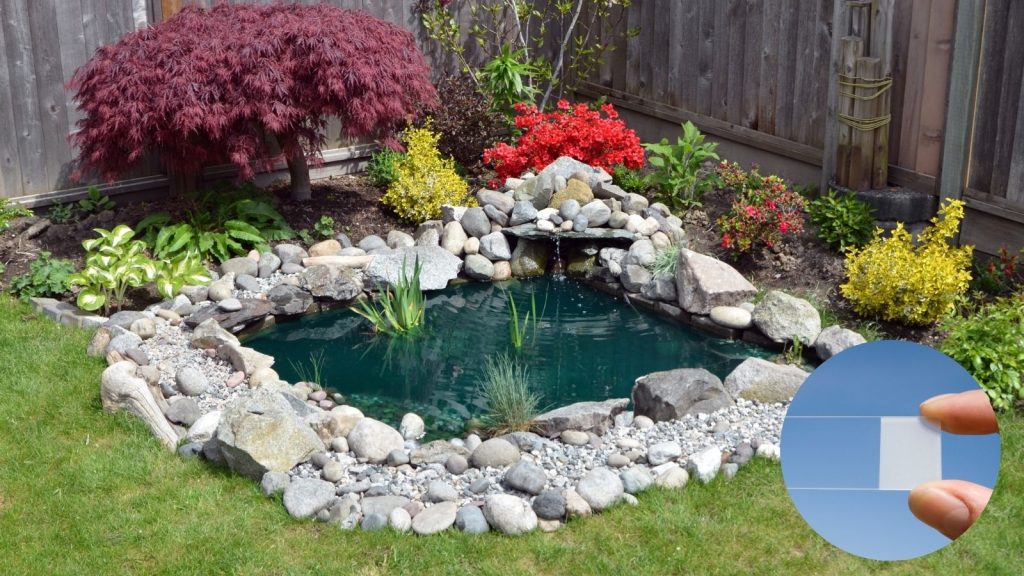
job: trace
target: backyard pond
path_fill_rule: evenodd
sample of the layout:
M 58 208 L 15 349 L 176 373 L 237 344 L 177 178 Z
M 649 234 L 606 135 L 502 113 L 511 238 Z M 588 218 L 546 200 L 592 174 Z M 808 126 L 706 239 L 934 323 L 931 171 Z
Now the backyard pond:
M 429 438 L 459 434 L 467 420 L 483 415 L 487 406 L 479 390 L 486 358 L 504 353 L 518 356 L 529 368 L 532 388 L 541 395 L 543 411 L 577 402 L 629 397 L 636 378 L 650 372 L 690 367 L 703 367 L 722 378 L 749 356 L 767 358 L 772 353 L 751 344 L 718 339 L 676 324 L 579 283 L 555 276 L 494 284 L 465 283 L 427 294 L 424 331 L 411 339 L 372 335 L 370 323 L 348 309 L 306 316 L 294 321 L 281 323 L 248 339 L 244 344 L 276 358 L 275 370 L 286 380 L 293 382 L 317 378 L 327 391 L 343 393 L 347 403 L 382 421 L 397 423 L 405 412 L 415 412 L 425 419 Z M 535 309 L 538 322 L 527 325 L 522 349 L 514 349 L 510 330 L 509 297 L 515 300 L 520 320 Z

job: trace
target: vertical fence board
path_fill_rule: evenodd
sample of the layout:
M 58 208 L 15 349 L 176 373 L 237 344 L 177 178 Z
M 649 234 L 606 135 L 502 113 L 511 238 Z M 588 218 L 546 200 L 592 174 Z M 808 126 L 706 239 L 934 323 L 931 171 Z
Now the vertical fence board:
M 1008 180 L 1014 145 L 1015 130 L 1017 122 L 1018 106 L 1024 73 L 1024 43 L 1021 39 L 1020 32 L 1024 26 L 1024 3 L 1017 1 L 1011 3 L 1007 29 L 1013 33 L 1006 38 L 1002 52 L 1005 56 L 1005 61 L 997 117 L 992 170 L 992 179 L 988 192 L 993 195 L 1006 198 L 1008 194 Z
M 1014 0 L 987 0 L 982 50 L 981 68 L 979 72 L 977 106 L 979 110 L 987 111 L 987 114 L 977 114 L 972 151 L 971 167 L 968 187 L 986 191 L 990 189 L 995 151 L 995 135 L 1000 121 L 997 115 L 1002 89 L 1005 44 L 1007 37 L 1007 28 L 1010 6 Z
M 678 81 L 673 85 L 681 88 L 680 106 L 689 110 L 696 110 L 698 105 L 698 85 L 700 74 L 699 63 L 700 43 L 699 22 L 700 14 L 698 0 L 689 0 L 682 2 L 672 2 L 673 12 L 679 16 L 672 20 L 672 33 L 681 52 L 679 59 Z
M 913 20 L 911 26 L 910 49 L 908 56 L 908 67 L 904 99 L 904 113 L 902 121 L 902 130 L 908 137 L 901 140 L 900 157 L 916 165 L 918 142 L 916 137 L 920 132 L 920 107 L 925 81 L 924 75 L 927 56 L 927 40 L 931 9 L 931 0 L 913 0 Z
M 726 27 L 720 34 L 725 37 L 728 30 L 728 63 L 726 69 L 719 79 L 726 84 L 726 109 L 724 117 L 719 117 L 733 124 L 738 124 L 742 123 L 743 103 L 743 87 L 745 80 L 745 68 L 744 61 L 745 55 L 746 31 L 744 23 L 746 11 L 744 0 L 729 0 L 726 15 L 727 22 Z
M 57 2 L 57 25 L 59 37 L 63 78 L 65 83 L 70 80 L 76 70 L 87 61 L 86 47 L 81 2 Z M 65 104 L 68 116 L 68 124 L 70 129 L 74 129 L 75 124 L 82 116 L 74 104 L 74 92 L 68 89 L 65 93 Z
M 794 101 L 798 93 L 797 86 L 799 80 L 796 76 L 796 71 L 794 64 L 797 57 L 797 43 L 796 39 L 800 17 L 799 0 L 778 0 L 782 6 L 778 27 L 780 35 L 777 78 L 778 84 L 777 96 L 776 123 L 777 130 L 774 135 L 787 139 L 795 139 L 792 123 L 794 108 Z
M 763 14 L 764 4 L 762 0 L 747 0 L 745 11 L 745 43 L 743 77 L 742 110 L 740 124 L 746 128 L 757 129 L 760 91 L 758 84 L 761 70 L 763 46 Z
M 699 25 L 700 46 L 699 53 L 698 103 L 697 112 L 704 115 L 711 115 L 713 96 L 712 77 L 713 73 L 715 48 L 714 38 L 715 28 L 715 0 L 700 0 Z
M 13 108 L 10 75 L 6 48 L 5 31 L 6 14 L 4 5 L 0 2 L 0 197 L 14 197 L 21 194 L 21 169 L 18 151 L 18 140 Z
M 766 0 L 763 5 L 762 22 L 762 45 L 758 84 L 758 95 L 757 130 L 769 134 L 775 134 L 777 129 L 776 124 L 776 100 L 778 91 L 777 76 L 779 40 L 783 33 L 778 26 L 780 10 L 778 1 Z
M 3 0 L 3 12 L 6 29 L 6 49 L 9 60 L 9 77 L 12 90 L 12 108 L 18 140 L 18 149 L 23 193 L 39 190 L 46 182 L 45 152 L 38 103 L 37 83 L 28 11 L 28 0 Z
M 890 126 L 890 164 L 902 165 L 900 151 L 902 135 L 902 125 L 904 105 L 904 93 L 906 85 L 907 65 L 912 17 L 912 3 L 904 1 L 895 2 L 895 12 L 893 18 L 892 59 L 892 70 L 893 78 L 891 106 L 892 122 Z
M 713 54 L 711 78 L 712 98 L 711 116 L 720 120 L 725 120 L 728 110 L 728 73 L 730 40 L 728 14 L 729 7 L 726 1 L 720 0 L 715 3 L 713 37 Z
M 67 184 L 69 174 L 64 173 L 64 167 L 71 162 L 71 149 L 67 139 L 68 123 L 67 109 L 63 86 L 64 75 L 62 70 L 56 9 L 54 0 L 35 0 L 30 3 L 28 13 L 33 45 L 33 64 L 36 75 L 39 122 L 44 150 L 44 163 L 46 171 L 46 178 L 35 192 L 42 192 L 63 187 Z
M 942 133 L 945 122 L 944 113 L 946 109 L 946 95 L 948 91 L 950 49 L 954 30 L 954 16 L 955 0 L 933 0 L 929 23 L 920 97 L 918 129 L 916 136 L 911 135 L 911 139 L 917 141 L 917 153 L 914 166 L 916 171 L 929 174 L 938 174 L 942 143 Z
M 1019 98 L 1014 136 L 1013 150 L 1010 160 L 1006 199 L 1024 208 L 1024 89 L 1021 89 Z

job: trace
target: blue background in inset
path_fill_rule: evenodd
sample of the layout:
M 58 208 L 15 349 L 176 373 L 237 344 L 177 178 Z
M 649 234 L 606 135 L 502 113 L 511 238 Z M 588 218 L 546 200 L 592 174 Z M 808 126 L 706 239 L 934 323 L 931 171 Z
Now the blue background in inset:
M 786 484 L 791 487 L 832 488 L 858 488 L 873 489 L 878 487 L 880 452 L 880 419 L 876 417 L 831 419 L 803 418 L 787 418 L 785 424 L 787 431 L 786 443 L 787 459 L 792 453 L 814 455 L 810 458 L 794 458 L 790 465 L 788 478 L 799 479 L 799 484 L 794 481 Z
M 856 346 L 828 360 L 807 378 L 789 407 L 781 436 L 783 478 L 787 487 L 842 486 L 849 467 L 832 463 L 838 457 L 864 463 L 874 458 L 870 468 L 877 486 L 879 440 L 877 419 L 873 432 L 839 442 L 827 431 L 846 419 L 803 420 L 794 416 L 919 416 L 919 404 L 936 395 L 979 389 L 970 375 L 954 361 L 934 349 L 910 342 L 885 341 Z M 861 556 L 882 560 L 909 559 L 932 552 L 948 544 L 949 540 L 911 515 L 907 503 L 908 491 L 790 490 L 790 497 L 807 522 L 828 541 L 842 549 Z M 943 478 L 969 480 L 992 488 L 995 484 L 1000 456 L 998 435 L 958 436 L 942 432 Z

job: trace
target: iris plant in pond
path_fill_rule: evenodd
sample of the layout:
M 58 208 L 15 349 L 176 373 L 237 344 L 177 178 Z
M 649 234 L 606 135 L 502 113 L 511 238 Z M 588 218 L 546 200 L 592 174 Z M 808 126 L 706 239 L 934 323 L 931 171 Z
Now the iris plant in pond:
M 418 333 L 423 323 L 425 312 L 425 299 L 421 288 L 420 277 L 422 266 L 417 257 L 411 277 L 407 272 L 405 260 L 393 293 L 390 287 L 380 294 L 379 302 L 375 304 L 364 298 L 353 311 L 371 322 L 375 332 L 393 337 L 411 336 Z

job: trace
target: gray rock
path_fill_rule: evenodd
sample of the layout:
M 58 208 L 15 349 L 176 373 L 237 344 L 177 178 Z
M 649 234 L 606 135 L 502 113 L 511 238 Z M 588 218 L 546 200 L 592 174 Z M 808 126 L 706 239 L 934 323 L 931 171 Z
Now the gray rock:
M 202 416 L 202 412 L 197 402 L 191 398 L 181 398 L 169 403 L 165 414 L 170 421 L 185 426 L 191 426 Z
M 251 276 L 258 276 L 258 261 L 247 257 L 237 257 L 224 261 L 220 266 L 222 275 L 233 273 L 236 277 L 245 274 Z
M 409 513 L 409 512 L 402 508 L 395 508 L 389 515 L 389 525 L 395 530 L 401 533 L 407 532 L 412 529 L 412 518 Z
M 469 278 L 480 281 L 490 281 L 494 275 L 494 264 L 485 257 L 478 254 L 470 254 L 465 257 L 464 264 L 464 272 Z
M 440 243 L 442 248 L 456 256 L 463 255 L 465 245 L 469 237 L 460 223 L 455 221 L 445 224 Z
M 366 280 L 371 286 L 395 288 L 400 278 L 403 267 L 410 278 L 418 261 L 421 267 L 420 283 L 423 290 L 440 290 L 445 288 L 450 280 L 457 278 L 463 264 L 462 260 L 444 248 L 415 246 L 376 255 L 365 271 Z
M 391 230 L 387 236 L 386 245 L 390 248 L 395 249 L 409 247 L 415 245 L 415 239 L 409 234 L 399 230 Z
M 620 199 L 622 211 L 629 215 L 642 215 L 649 205 L 649 201 L 644 197 L 638 194 L 633 193 L 629 193 Z
M 416 440 L 425 436 L 425 424 L 422 418 L 414 413 L 406 413 L 403 417 L 400 424 L 399 431 L 405 440 Z
M 538 217 L 538 210 L 529 201 L 519 201 L 514 204 L 508 224 L 510 226 L 517 226 L 535 221 Z
M 207 300 L 209 286 L 183 286 L 179 294 L 184 296 L 193 304 Z
M 367 531 L 374 531 L 383 529 L 388 526 L 388 517 L 377 514 L 365 514 L 361 523 L 362 530 Z
M 258 276 L 261 278 L 269 278 L 273 273 L 279 269 L 282 264 L 282 259 L 271 251 L 260 255 L 257 265 L 258 271 Z
M 440 246 L 441 232 L 431 228 L 423 231 L 423 233 L 418 235 L 415 240 L 414 245 L 419 246 Z
M 657 301 L 675 303 L 677 299 L 676 285 L 674 276 L 668 273 L 660 273 L 653 276 L 650 282 L 642 286 L 640 293 L 646 298 Z
M 621 275 L 620 280 L 624 288 L 631 293 L 640 293 L 645 286 L 655 279 L 648 269 L 639 265 L 631 264 L 624 267 Z
M 572 221 L 572 230 L 577 233 L 583 233 L 587 230 L 588 224 L 588 220 L 586 216 L 582 214 L 577 214 L 575 218 Z
M 580 213 L 584 215 L 588 220 L 588 227 L 598 227 L 603 226 L 609 221 L 611 214 L 610 208 L 603 202 L 599 200 L 595 200 L 582 207 Z
M 730 462 L 721 465 L 720 471 L 722 476 L 725 480 L 732 480 L 735 476 L 739 469 L 739 465 L 735 463 Z
M 387 466 L 397 467 L 409 463 L 410 459 L 409 456 L 404 449 L 394 449 L 389 452 L 386 458 Z
M 459 499 L 458 491 L 446 482 L 438 480 L 434 480 L 429 483 L 424 497 L 424 501 L 429 503 L 448 502 L 453 502 Z
M 724 380 L 724 387 L 733 397 L 765 403 L 787 402 L 791 400 L 809 374 L 795 366 L 777 364 L 754 357 L 747 359 L 733 370 Z
M 510 247 L 506 236 L 500 232 L 496 232 L 486 235 L 480 239 L 480 254 L 488 259 L 492 261 L 509 260 L 512 256 Z
M 298 417 L 282 394 L 264 388 L 253 391 L 250 396 L 240 396 L 230 400 L 224 409 L 215 437 L 228 466 L 237 473 L 256 479 L 260 478 L 268 471 L 289 471 L 298 464 L 306 461 L 316 453 L 324 451 L 325 447 L 315 432 Z
M 559 212 L 558 213 L 562 220 L 571 221 L 580 213 L 581 207 L 578 201 L 574 199 L 569 199 L 562 202 L 562 203 L 558 208 Z
M 259 282 L 255 277 L 245 274 L 240 274 L 235 279 L 235 285 L 238 289 L 254 293 L 261 293 L 262 289 Z M 223 304 L 224 300 L 220 302 Z
M 312 295 L 298 287 L 285 284 L 279 284 L 267 292 L 267 298 L 273 305 L 273 315 L 297 315 L 306 313 L 313 304 L 314 300 Z
M 622 471 L 620 474 L 620 478 L 623 484 L 624 491 L 629 494 L 637 494 L 649 488 L 654 482 L 654 478 L 647 467 L 635 466 Z
M 627 258 L 623 263 L 630 264 L 634 264 L 645 267 L 649 267 L 653 265 L 657 257 L 657 251 L 651 240 L 647 239 L 642 239 L 633 243 L 628 251 Z
M 520 451 L 508 441 L 500 438 L 493 438 L 485 441 L 473 451 L 470 460 L 474 467 L 480 468 L 489 467 L 505 467 L 519 461 L 521 457 Z
M 486 492 L 490 488 L 492 484 L 492 480 L 488 477 L 484 476 L 484 477 L 479 478 L 471 483 L 469 488 L 472 493 L 476 494 L 480 494 Z
M 361 509 L 364 514 L 379 514 L 385 516 L 389 516 L 393 510 L 401 508 L 409 503 L 409 499 L 405 497 L 392 495 L 387 495 L 383 496 L 363 496 L 361 503 Z
M 497 191 L 486 189 L 482 189 L 477 192 L 476 197 L 481 206 L 491 205 L 506 215 L 512 212 L 515 202 L 511 196 Z
M 136 348 L 142 344 L 142 338 L 133 332 L 126 331 L 114 336 L 109 342 L 106 347 L 105 354 L 109 354 L 115 351 L 124 354 L 130 349 Z
M 547 264 L 551 254 L 551 243 L 547 241 L 532 241 L 520 238 L 512 254 L 511 263 L 513 276 L 517 278 L 526 278 L 542 276 L 546 273 Z
M 147 317 L 135 320 L 130 327 L 130 331 L 134 333 L 144 340 L 147 340 L 156 335 L 156 325 L 153 319 Z
M 492 205 L 484 205 L 483 209 L 489 220 L 502 227 L 508 226 L 508 215 Z
M 368 253 L 374 250 L 379 250 L 388 248 L 387 242 L 379 236 L 375 235 L 368 235 L 358 242 L 357 247 L 367 252 Z
M 736 329 L 746 329 L 752 327 L 752 316 L 750 312 L 742 308 L 731 306 L 716 306 L 710 310 L 710 317 L 712 321 L 721 326 Z
M 521 460 L 507 470 L 503 478 L 504 484 L 510 488 L 531 494 L 540 494 L 547 482 L 547 477 L 543 469 L 536 465 L 526 460 Z
M 301 519 L 313 517 L 319 511 L 328 507 L 335 498 L 335 486 L 331 483 L 316 479 L 304 478 L 294 478 L 284 490 L 283 499 L 284 506 L 291 516 Z
M 620 500 L 624 492 L 623 484 L 617 473 L 605 467 L 600 467 L 592 470 L 584 476 L 576 487 L 576 491 L 590 506 L 595 511 L 601 511 L 610 507 Z
M 202 415 L 190 425 L 186 438 L 189 442 L 205 442 L 211 439 L 214 435 L 222 414 L 220 410 L 214 410 Z
M 655 484 L 660 487 L 671 489 L 680 489 L 686 486 L 689 479 L 689 475 L 686 470 L 681 467 L 678 464 L 672 463 L 663 470 L 658 473 L 655 479 Z
M 415 515 L 412 520 L 412 528 L 415 533 L 421 535 L 428 535 L 437 533 L 446 530 L 454 524 L 458 509 L 457 503 L 449 502 L 441 502 L 425 509 L 421 512 Z
M 603 435 L 613 425 L 615 416 L 623 412 L 629 403 L 629 399 L 612 399 L 601 402 L 580 402 L 544 413 L 535 418 L 534 422 L 537 430 L 542 434 L 549 437 L 554 437 L 566 430 L 576 430 Z
M 629 216 L 625 212 L 619 211 L 613 211 L 610 216 L 607 224 L 609 228 L 617 229 L 621 229 L 625 227 Z
M 314 297 L 330 299 L 336 301 L 350 301 L 355 299 L 363 292 L 364 286 L 358 275 L 351 269 L 334 266 L 317 265 L 305 269 L 299 276 L 300 286 Z
M 210 284 L 208 290 L 208 299 L 214 302 L 218 302 L 224 299 L 232 297 L 234 288 L 234 283 L 235 273 L 227 273 L 218 280 Z
M 596 186 L 592 186 L 595 198 L 602 199 L 614 199 L 620 202 L 624 199 L 627 193 L 623 189 L 618 186 L 608 182 L 601 182 Z
M 662 442 L 648 447 L 647 456 L 648 463 L 653 466 L 658 466 L 675 460 L 682 456 L 682 449 L 678 442 L 669 441 L 671 442 Z
M 175 376 L 175 380 L 178 391 L 187 396 L 198 396 L 205 393 L 209 388 L 210 384 L 208 379 L 203 372 L 191 366 L 186 366 L 178 370 Z
M 296 263 L 283 263 L 280 270 L 284 274 L 301 274 L 306 268 L 300 264 Z
M 563 443 L 572 446 L 583 446 L 588 444 L 590 440 L 589 436 L 586 432 L 582 432 L 577 430 L 566 430 L 561 433 L 560 438 Z
M 822 330 L 815 341 L 814 346 L 819 358 L 824 361 L 849 348 L 862 344 L 866 342 L 865 338 L 857 332 L 837 326 L 831 326 Z
M 334 236 L 334 240 L 336 240 L 342 248 L 342 249 L 351 248 L 353 247 L 353 243 L 347 234 L 339 233 Z
M 451 222 L 459 222 L 468 208 L 464 206 L 442 205 L 441 211 L 442 213 L 442 224 L 446 226 Z
M 559 490 L 547 490 L 538 495 L 533 501 L 532 507 L 537 516 L 542 519 L 549 520 L 560 520 L 564 518 L 566 514 L 566 500 L 563 491 Z
M 232 344 L 227 344 L 220 346 L 217 350 L 217 356 L 228 360 L 235 370 L 242 371 L 247 376 L 251 375 L 261 368 L 270 368 L 273 364 L 275 360 L 273 357 L 259 352 L 251 348 Z
M 203 444 L 198 442 L 189 442 L 179 446 L 177 450 L 178 455 L 183 459 L 193 459 L 202 456 Z
M 628 466 L 632 461 L 626 456 L 622 454 L 615 453 L 608 456 L 606 462 L 609 467 L 614 468 L 622 468 Z
M 467 209 L 460 222 L 467 235 L 474 237 L 481 238 L 491 232 L 490 221 L 483 208 L 475 207 Z
M 186 325 L 193 328 L 211 318 L 215 319 L 224 329 L 231 329 L 235 327 L 243 327 L 260 320 L 267 316 L 272 311 L 273 307 L 268 301 L 252 298 L 238 299 L 241 306 L 239 310 L 230 312 L 222 310 L 217 306 L 210 306 L 194 313 L 184 320 Z
M 457 454 L 453 454 L 445 461 L 445 467 L 448 472 L 454 475 L 461 475 L 468 469 L 469 465 L 467 460 L 464 456 Z
M 332 483 L 336 483 L 342 480 L 345 474 L 345 468 L 339 461 L 331 460 L 324 465 L 321 470 L 321 475 L 324 480 Z
M 754 324 L 771 340 L 781 343 L 797 339 L 806 345 L 813 345 L 821 331 L 821 324 L 820 315 L 810 302 L 792 296 L 780 291 L 770 291 L 755 308 L 752 315 Z
M 548 174 L 528 179 L 514 189 L 513 198 L 516 201 L 528 201 L 539 210 L 547 207 L 554 191 L 554 179 L 553 175 Z
M 708 413 L 733 405 L 733 401 L 724 388 L 721 381 L 713 374 L 704 369 L 679 369 L 670 371 L 652 373 L 638 378 L 633 388 L 631 396 L 634 407 L 634 414 L 648 417 L 655 422 L 677 419 L 689 414 Z
M 499 438 L 506 440 L 521 451 L 534 452 L 539 452 L 554 446 L 552 442 L 532 432 L 513 432 L 502 436 Z
M 306 250 L 300 246 L 292 244 L 278 244 L 273 248 L 273 252 L 281 261 L 282 265 L 287 264 L 297 264 L 301 265 L 303 259 L 309 256 Z
M 455 445 L 445 440 L 435 440 L 418 447 L 412 451 L 410 459 L 412 465 L 417 466 L 424 466 L 432 464 L 445 464 L 451 456 L 458 455 L 468 459 L 471 453 L 467 448 Z
M 736 305 L 754 296 L 757 290 L 742 275 L 729 265 L 716 259 L 682 248 L 680 252 L 676 278 L 680 307 L 691 313 L 707 315 L 714 307 Z
M 506 494 L 498 494 L 487 497 L 483 509 L 483 515 L 492 528 L 505 534 L 516 535 L 529 532 L 537 528 L 537 516 L 528 503 L 520 498 Z
M 366 458 L 369 462 L 377 464 L 385 462 L 389 452 L 393 450 L 401 450 L 404 446 L 404 439 L 398 431 L 384 423 L 371 418 L 362 418 L 347 436 L 348 443 L 352 452 L 359 458 Z
M 419 224 L 413 235 L 413 237 L 417 242 L 426 234 L 432 231 L 436 233 L 439 239 L 444 229 L 444 223 L 440 220 L 429 220 Z
M 202 322 L 193 329 L 193 333 L 191 339 L 191 343 L 194 347 L 202 349 L 211 348 L 216 349 L 222 345 L 229 344 L 239 345 L 238 338 L 226 330 L 224 330 L 216 319 L 211 318 Z
M 705 484 L 714 479 L 718 472 L 721 466 L 721 450 L 715 446 L 711 446 L 698 453 L 691 456 L 688 461 L 687 468 L 689 474 Z
M 480 534 L 488 532 L 490 528 L 481 509 L 476 506 L 464 506 L 459 509 L 456 515 L 455 524 L 458 529 L 469 534 Z
M 279 471 L 266 472 L 262 477 L 261 482 L 261 490 L 264 495 L 268 497 L 284 491 L 289 485 L 291 481 L 291 477 L 287 472 Z
M 236 312 L 242 309 L 242 305 L 239 299 L 235 298 L 228 298 L 221 300 L 218 304 L 218 308 L 225 312 Z
M 147 318 L 150 316 L 143 312 L 125 310 L 114 313 L 110 316 L 104 324 L 107 327 L 116 326 L 128 330 L 138 320 Z

